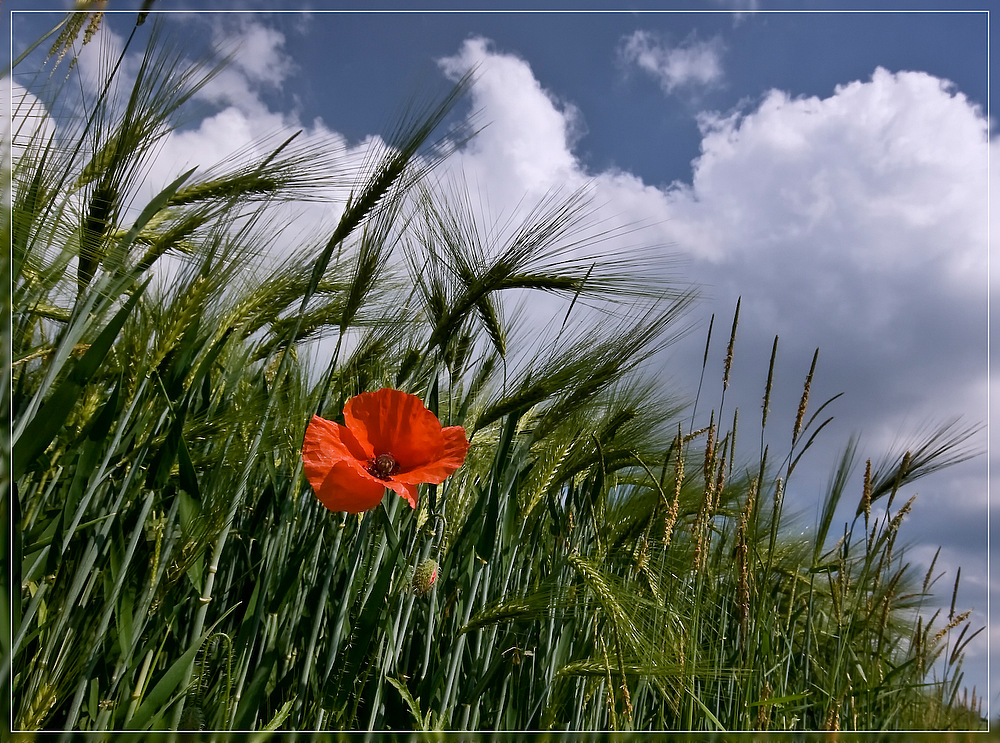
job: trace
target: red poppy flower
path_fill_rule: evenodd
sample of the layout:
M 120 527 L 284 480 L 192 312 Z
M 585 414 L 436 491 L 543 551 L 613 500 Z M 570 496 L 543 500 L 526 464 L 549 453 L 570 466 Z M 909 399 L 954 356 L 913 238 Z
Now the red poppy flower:
M 384 388 L 375 392 L 361 394 L 350 399 L 344 407 L 345 426 L 314 415 L 306 430 L 302 452 L 305 474 L 319 500 L 330 510 L 357 513 L 372 509 L 380 503 L 386 488 L 390 488 L 416 507 L 419 483 L 441 483 L 463 464 L 469 445 L 461 426 L 442 427 L 437 417 L 426 408 L 418 397 L 393 389 Z

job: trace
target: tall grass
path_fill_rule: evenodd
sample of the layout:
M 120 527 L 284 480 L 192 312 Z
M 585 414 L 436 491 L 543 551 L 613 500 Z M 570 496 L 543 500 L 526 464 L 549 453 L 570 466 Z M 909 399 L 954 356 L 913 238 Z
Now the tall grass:
M 486 225 L 469 202 L 427 176 L 446 151 L 430 138 L 470 81 L 408 119 L 356 179 L 332 234 L 304 240 L 292 254 L 261 260 L 277 230 L 273 206 L 343 177 L 336 163 L 282 141 L 253 163 L 187 172 L 144 204 L 132 204 L 157 143 L 215 68 L 187 65 L 148 24 L 128 44 L 148 38 L 141 71 L 128 86 L 110 59 L 105 88 L 83 101 L 86 114 L 15 138 L 12 207 L 2 223 L 11 240 L 13 289 L 3 387 L 12 411 L 13 457 L 4 461 L 4 507 L 13 520 L 11 603 L 0 606 L 13 629 L 4 680 L 12 691 L 14 728 L 26 730 L 524 729 L 863 729 L 979 727 L 975 701 L 960 700 L 962 651 L 977 633 L 954 605 L 947 616 L 926 616 L 937 574 L 915 575 L 897 541 L 916 478 L 964 458 L 969 430 L 949 425 L 868 469 L 855 518 L 841 529 L 833 524 L 858 452 L 849 444 L 833 477 L 819 524 L 805 536 L 790 527 L 784 503 L 795 467 L 826 424 L 827 407 L 808 399 L 814 356 L 788 447 L 773 454 L 768 413 L 776 339 L 759 424 L 744 421 L 722 401 L 696 428 L 682 404 L 664 395 L 645 361 L 680 333 L 693 296 L 688 288 L 649 280 L 648 266 L 623 254 L 600 255 L 606 233 L 591 223 L 582 194 L 552 195 L 517 225 Z M 312 413 L 335 419 L 349 397 L 383 385 L 417 393 L 445 425 L 463 425 L 472 443 L 465 466 L 440 486 L 424 486 L 414 512 L 393 495 L 360 517 L 330 513 L 317 502 L 301 472 L 300 447 Z M 542 293 L 563 297 L 566 314 L 538 343 L 525 345 L 513 300 Z M 413 577 L 428 558 L 440 563 L 440 577 L 430 591 Z M 761 442 L 757 461 L 743 461 L 736 433 Z M 42 87 L 48 111 L 59 112 L 68 88 Z M 728 387 L 738 315 L 724 356 L 722 386 Z M 710 381 L 711 337 L 702 366 Z

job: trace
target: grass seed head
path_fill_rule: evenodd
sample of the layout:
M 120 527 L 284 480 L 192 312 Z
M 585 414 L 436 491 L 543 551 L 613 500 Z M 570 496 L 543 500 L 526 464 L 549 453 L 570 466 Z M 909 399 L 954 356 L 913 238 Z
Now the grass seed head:
M 817 348 L 814 354 L 809 371 L 804 384 L 803 392 L 797 412 L 792 439 L 793 446 L 797 440 L 801 432 L 804 417 L 807 407 L 811 384 L 817 361 L 819 349 Z
M 762 405 L 762 414 L 761 427 L 763 430 L 766 426 L 766 422 L 769 410 L 770 395 L 772 390 L 774 366 L 778 341 L 778 336 L 776 335 L 773 342 L 768 371 L 768 375 Z
M 724 368 L 723 387 L 724 390 L 728 388 L 730 376 L 736 334 L 738 323 L 741 299 L 741 296 L 737 302 L 731 332 L 731 336 L 727 347 L 727 351 Z

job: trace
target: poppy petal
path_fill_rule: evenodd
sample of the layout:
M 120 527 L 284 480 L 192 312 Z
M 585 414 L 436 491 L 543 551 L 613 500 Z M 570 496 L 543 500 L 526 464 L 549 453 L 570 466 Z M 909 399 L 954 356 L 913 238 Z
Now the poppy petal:
M 469 443 L 461 426 L 450 426 L 442 429 L 443 446 L 433 459 L 413 469 L 399 473 L 393 476 L 393 480 L 405 483 L 428 483 L 437 484 L 442 482 L 463 464 L 469 447 Z
M 403 472 L 415 469 L 438 457 L 444 445 L 441 424 L 434 414 L 427 409 L 418 397 L 398 390 L 384 388 L 374 392 L 361 394 L 349 400 L 344 409 L 344 415 L 346 426 L 365 450 L 376 454 L 390 453 Z
M 409 503 L 411 508 L 416 508 L 418 499 L 418 489 L 416 484 L 405 483 L 394 479 L 383 483 L 387 487 L 406 499 Z
M 305 475 L 316 492 L 320 490 L 323 481 L 333 465 L 351 456 L 349 450 L 342 442 L 339 430 L 341 425 L 314 415 L 306 430 L 303 442 L 302 455 Z
M 303 442 L 302 453 L 304 472 L 314 490 L 318 493 L 331 467 L 337 463 L 347 460 L 367 460 L 362 448 L 347 428 L 336 423 L 314 415 L 307 428 Z
M 320 488 L 315 490 L 316 496 L 325 507 L 334 512 L 345 511 L 352 513 L 358 513 L 372 509 L 380 503 L 385 493 L 385 483 L 362 473 L 349 460 L 336 463 L 331 467 Z

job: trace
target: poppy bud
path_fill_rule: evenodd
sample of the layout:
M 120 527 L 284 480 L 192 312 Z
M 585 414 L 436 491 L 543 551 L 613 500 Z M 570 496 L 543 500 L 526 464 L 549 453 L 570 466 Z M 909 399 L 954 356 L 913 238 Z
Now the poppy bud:
M 428 558 L 423 561 L 415 568 L 411 582 L 411 589 L 417 596 L 422 596 L 428 593 L 433 587 L 437 580 L 439 572 L 439 564 L 432 558 Z

